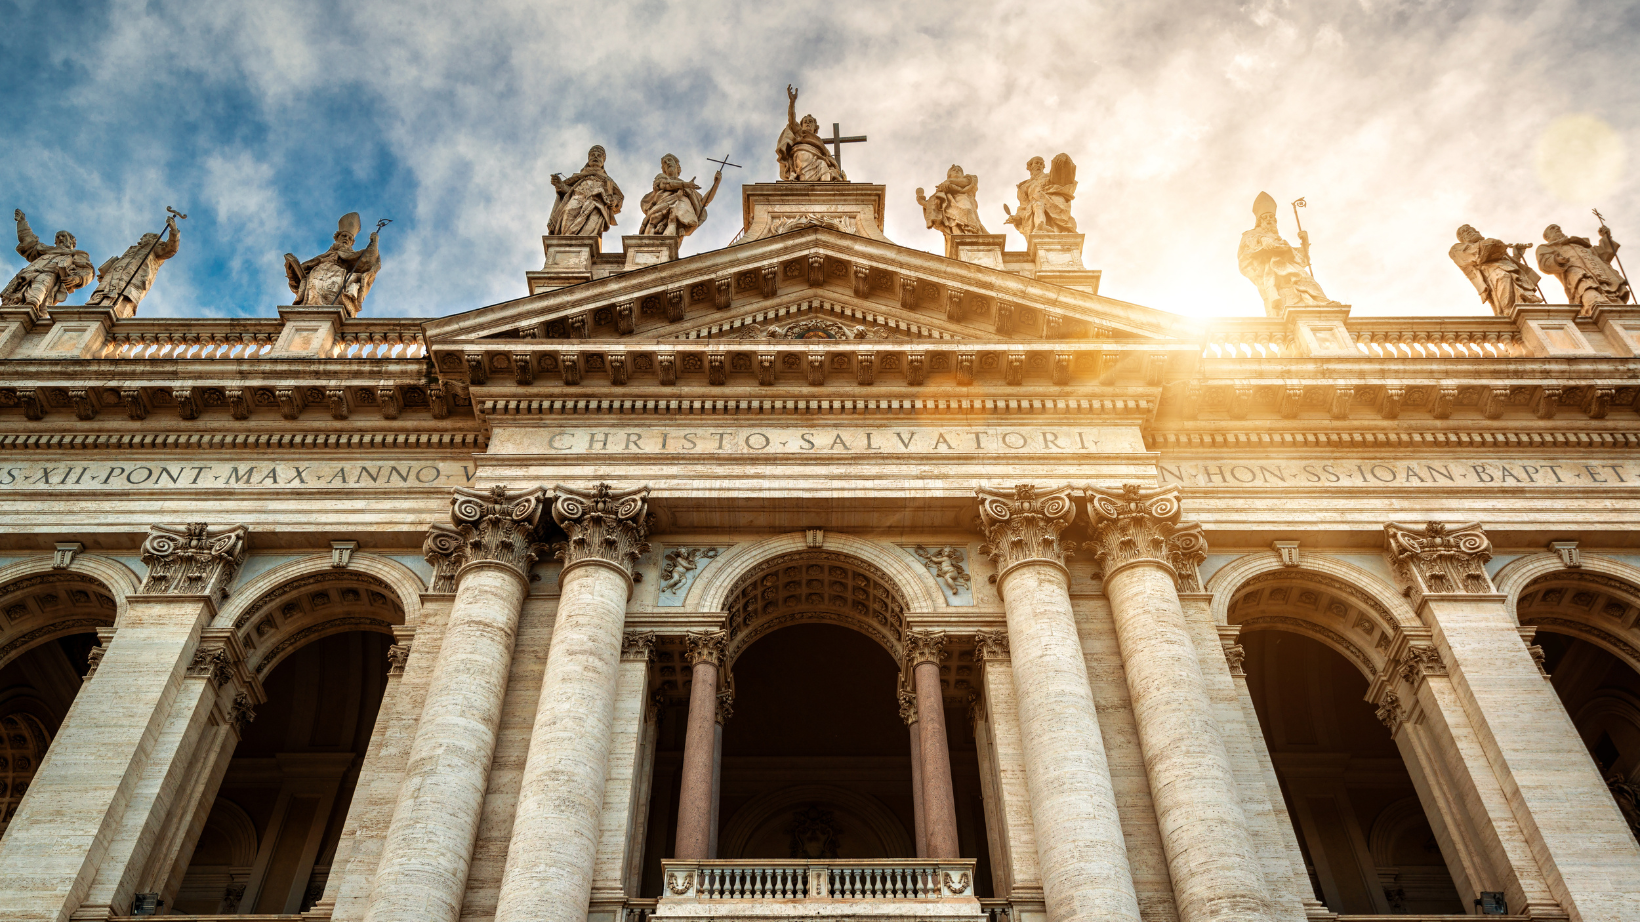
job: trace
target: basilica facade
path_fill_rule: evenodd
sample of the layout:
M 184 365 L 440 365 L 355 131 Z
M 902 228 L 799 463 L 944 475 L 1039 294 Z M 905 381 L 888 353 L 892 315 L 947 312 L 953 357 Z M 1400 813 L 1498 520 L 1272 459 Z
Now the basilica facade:
M 1640 538 L 1640 308 L 1613 300 L 1554 305 L 1515 288 L 1480 244 L 1463 267 L 1495 309 L 1491 316 L 1357 317 L 1304 276 L 1308 245 L 1288 247 L 1264 212 L 1242 244 L 1268 315 L 1204 323 L 1103 297 L 1070 214 L 1075 165 L 1036 161 L 1020 191 L 1023 252 L 981 226 L 960 167 L 923 204 L 931 226 L 950 221 L 944 255 L 898 246 L 882 233 L 884 187 L 846 180 L 794 103 L 780 182 L 742 187 L 742 232 L 732 246 L 680 258 L 678 247 L 712 202 L 668 168 L 644 202 L 647 230 L 606 251 L 597 216 L 621 198 L 599 154 L 562 186 L 541 262 L 518 299 L 426 320 L 359 315 L 385 256 L 354 248 L 355 214 L 320 258 L 285 260 L 297 302 L 264 319 L 142 317 L 137 304 L 159 268 L 144 252 L 140 287 L 66 307 L 37 273 L 0 315 L 0 920 L 100 922 L 144 915 L 390 922 L 616 922 L 803 919 L 965 922 L 1262 922 L 1487 914 L 1515 920 L 1640 920 Z

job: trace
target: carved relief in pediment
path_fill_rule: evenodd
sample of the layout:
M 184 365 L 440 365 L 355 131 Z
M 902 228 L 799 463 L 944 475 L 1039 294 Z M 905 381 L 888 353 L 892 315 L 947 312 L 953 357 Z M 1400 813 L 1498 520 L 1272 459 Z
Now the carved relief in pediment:
M 872 326 L 847 324 L 822 317 L 808 316 L 780 324 L 764 325 L 753 323 L 736 329 L 728 338 L 741 339 L 790 339 L 873 340 L 905 338 L 886 328 Z

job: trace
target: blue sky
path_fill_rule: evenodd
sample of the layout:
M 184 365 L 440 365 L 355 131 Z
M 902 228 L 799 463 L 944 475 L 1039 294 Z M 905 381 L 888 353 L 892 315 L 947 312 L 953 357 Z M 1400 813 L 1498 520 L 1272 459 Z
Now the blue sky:
M 1617 2 L 1150 2 L 573 4 L 528 3 L 60 2 L 0 0 L 6 92 L 0 95 L 0 207 L 24 209 L 39 234 L 69 228 L 97 264 L 160 224 L 167 204 L 188 213 L 181 254 L 164 267 L 141 315 L 271 316 L 288 298 L 281 255 L 320 253 L 344 212 L 395 219 L 383 235 L 384 268 L 365 306 L 366 316 L 445 314 L 523 295 L 525 271 L 539 267 L 553 172 L 573 173 L 598 142 L 629 201 L 605 249 L 641 223 L 637 203 L 669 150 L 706 183 L 720 155 L 746 166 L 729 172 L 707 224 L 684 245 L 685 254 L 724 245 L 739 228 L 739 183 L 777 178 L 772 148 L 784 119 L 784 85 L 801 87 L 800 110 L 871 139 L 843 151 L 850 178 L 888 185 L 888 236 L 907 246 L 939 252 L 940 237 L 923 226 L 913 189 L 936 184 L 953 161 L 980 177 L 981 215 L 995 232 L 1029 156 L 1070 152 L 1081 183 L 1074 209 L 1107 295 L 1187 314 L 1259 314 L 1259 297 L 1235 267 L 1235 245 L 1263 188 L 1284 203 L 1305 195 L 1318 280 L 1361 314 L 1478 313 L 1484 309 L 1445 253 L 1460 222 L 1512 241 L 1538 241 L 1546 223 L 1592 235 L 1597 205 L 1640 260 L 1640 82 L 1633 78 L 1640 38 L 1640 4 Z M 1 270 L 14 273 L 22 261 L 7 249 Z

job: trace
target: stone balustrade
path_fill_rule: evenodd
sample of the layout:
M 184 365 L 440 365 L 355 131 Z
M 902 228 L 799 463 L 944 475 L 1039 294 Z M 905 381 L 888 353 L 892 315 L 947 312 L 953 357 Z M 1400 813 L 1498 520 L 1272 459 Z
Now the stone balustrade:
M 103 359 L 236 360 L 259 359 L 272 351 L 286 324 L 281 320 L 158 320 L 124 320 L 114 324 L 96 357 Z M 330 349 L 329 358 L 358 359 L 402 359 L 426 356 L 419 323 L 400 320 L 378 321 L 354 321 L 337 333 Z
M 914 917 L 921 920 L 981 920 L 985 915 L 974 895 L 974 859 L 941 860 L 893 859 L 873 860 L 663 860 L 664 893 L 656 905 L 653 917 L 754 918 L 767 914 L 790 916 L 793 911 L 815 915 Z
M 1372 358 L 1485 359 L 1526 355 L 1527 350 L 1520 328 L 1508 318 L 1479 316 L 1451 318 L 1421 317 L 1390 317 L 1350 318 L 1342 322 L 1345 331 L 1359 354 Z M 1299 354 L 1293 329 L 1285 321 L 1267 318 L 1236 318 L 1216 322 L 1203 341 L 1203 359 L 1291 358 Z

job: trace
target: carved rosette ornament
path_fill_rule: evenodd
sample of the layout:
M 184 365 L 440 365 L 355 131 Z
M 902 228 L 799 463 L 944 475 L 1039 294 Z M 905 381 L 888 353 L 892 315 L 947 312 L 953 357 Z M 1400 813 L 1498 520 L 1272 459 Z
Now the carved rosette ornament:
M 721 631 L 689 631 L 685 636 L 686 647 L 685 658 L 692 666 L 705 662 L 721 669 L 728 640 L 728 632 Z
M 975 660 L 988 663 L 1007 661 L 1010 657 L 1010 651 L 1008 637 L 1005 631 L 994 631 L 982 630 L 975 633 Z
M 1092 540 L 1087 544 L 1104 578 L 1131 564 L 1146 562 L 1162 566 L 1173 573 L 1180 591 L 1201 592 L 1197 568 L 1205 559 L 1206 543 L 1198 524 L 1180 524 L 1181 505 L 1178 487 L 1170 487 L 1148 490 L 1136 484 L 1125 484 L 1118 492 L 1089 487 L 1086 492 Z
M 978 549 L 996 565 L 997 572 L 989 578 L 994 583 L 1011 570 L 1026 563 L 1046 563 L 1064 570 L 1064 562 L 1071 552 L 1060 540 L 1060 534 L 1071 522 L 1075 513 L 1071 487 L 1067 485 L 1039 496 L 1033 484 L 1018 484 L 1011 491 L 985 487 L 975 489 L 980 511 L 978 525 L 987 540 Z
M 568 536 L 568 541 L 557 547 L 556 554 L 566 569 L 582 563 L 596 561 L 611 564 L 631 578 L 636 559 L 649 550 L 647 538 L 653 519 L 647 507 L 649 488 L 645 486 L 617 492 L 608 483 L 599 483 L 590 492 L 563 486 L 555 487 L 551 512 L 553 519 Z
M 225 597 L 244 560 L 248 545 L 248 530 L 244 525 L 214 529 L 204 523 L 192 523 L 182 526 L 153 525 L 141 548 L 141 560 L 150 568 L 141 590 L 145 593 L 197 594 L 219 599 Z
M 623 633 L 621 657 L 622 661 L 637 662 L 652 662 L 655 656 L 656 634 L 651 631 L 631 631 Z
M 497 563 L 513 570 L 527 580 L 531 565 L 536 561 L 538 542 L 536 531 L 547 500 L 546 490 L 540 487 L 521 491 L 510 491 L 503 485 L 486 490 L 454 487 L 451 511 L 452 521 L 462 537 L 462 566 L 484 561 Z
M 1493 588 L 1484 568 L 1491 555 L 1491 545 L 1479 522 L 1455 526 L 1430 521 L 1422 527 L 1392 523 L 1385 524 L 1387 552 L 1393 569 L 1404 584 L 1404 590 L 1416 606 L 1426 594 L 1457 593 L 1491 593 Z
M 937 666 L 947 658 L 949 654 L 946 648 L 947 637 L 944 631 L 922 631 L 908 630 L 903 637 L 907 665 L 912 669 L 924 663 L 931 663 Z

